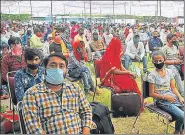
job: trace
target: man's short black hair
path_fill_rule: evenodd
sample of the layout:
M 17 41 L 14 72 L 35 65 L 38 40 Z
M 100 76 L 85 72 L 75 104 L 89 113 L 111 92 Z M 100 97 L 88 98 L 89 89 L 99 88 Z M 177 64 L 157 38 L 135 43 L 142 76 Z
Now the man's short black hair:
M 162 51 L 154 51 L 152 54 L 152 59 L 154 59 L 154 57 L 159 55 L 163 57 L 165 61 L 166 58 L 165 55 Z
M 27 30 L 27 35 L 29 35 L 30 36 L 32 32 L 31 30 Z
M 65 56 L 60 52 L 56 52 L 49 55 L 49 56 L 44 59 L 44 65 L 46 68 L 51 57 L 55 57 L 53 56 L 59 57 L 65 61 L 67 67 L 68 63 L 68 62 Z
M 9 45 L 19 43 L 21 43 L 21 39 L 19 37 L 11 36 L 8 41 L 8 43 Z
M 36 32 L 41 32 L 41 30 L 40 29 L 36 27 L 34 30 L 34 34 L 38 33 Z
M 39 56 L 37 57 L 41 58 L 41 53 L 38 49 L 34 48 L 26 48 L 25 51 L 25 55 L 24 53 L 25 60 L 33 60 L 35 56 Z
M 139 34 L 138 33 L 134 33 L 134 38 L 140 38 Z
M 167 42 L 173 38 L 174 36 L 174 34 L 170 33 L 167 35 Z

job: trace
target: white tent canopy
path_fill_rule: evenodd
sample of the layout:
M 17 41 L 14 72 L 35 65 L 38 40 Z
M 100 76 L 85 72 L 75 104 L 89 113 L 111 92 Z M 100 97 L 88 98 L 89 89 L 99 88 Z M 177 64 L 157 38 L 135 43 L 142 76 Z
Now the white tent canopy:
M 125 8 L 123 7 L 126 7 L 126 13 L 127 15 L 148 16 L 154 16 L 156 15 L 157 7 L 157 1 L 114 1 L 114 11 L 115 15 L 118 14 L 125 14 Z M 89 14 L 90 12 L 90 2 L 88 1 L 52 1 L 53 8 L 52 13 L 53 11 L 53 15 L 60 14 L 85 14 L 83 13 Z M 31 14 L 30 1 L 1 1 L 1 11 L 2 13 L 13 14 Z M 183 16 L 184 10 L 184 2 L 182 1 L 161 1 L 161 16 L 170 17 Z M 32 7 L 33 16 L 37 16 L 41 17 L 46 16 L 50 16 L 51 14 L 51 1 L 31 1 Z M 112 15 L 113 13 L 113 1 L 91 1 L 91 9 L 92 14 L 107 14 Z M 159 10 L 160 8 L 158 6 L 158 17 L 159 15 Z

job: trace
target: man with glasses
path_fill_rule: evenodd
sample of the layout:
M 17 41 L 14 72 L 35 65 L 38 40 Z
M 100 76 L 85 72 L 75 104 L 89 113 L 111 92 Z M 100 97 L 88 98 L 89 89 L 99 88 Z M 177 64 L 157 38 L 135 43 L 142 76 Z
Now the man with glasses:
M 15 75 L 15 93 L 17 101 L 21 101 L 26 90 L 31 87 L 38 83 L 42 82 L 44 79 L 44 68 L 40 66 L 41 58 L 41 52 L 37 49 L 31 48 L 27 48 L 25 51 L 24 58 L 25 56 L 25 61 L 27 65 L 26 67 L 17 71 Z

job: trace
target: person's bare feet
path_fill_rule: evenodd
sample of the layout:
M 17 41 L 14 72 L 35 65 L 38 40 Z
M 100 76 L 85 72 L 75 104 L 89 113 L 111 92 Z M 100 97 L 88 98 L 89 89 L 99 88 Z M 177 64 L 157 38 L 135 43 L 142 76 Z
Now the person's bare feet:
M 184 130 L 180 132 L 180 134 L 184 134 Z

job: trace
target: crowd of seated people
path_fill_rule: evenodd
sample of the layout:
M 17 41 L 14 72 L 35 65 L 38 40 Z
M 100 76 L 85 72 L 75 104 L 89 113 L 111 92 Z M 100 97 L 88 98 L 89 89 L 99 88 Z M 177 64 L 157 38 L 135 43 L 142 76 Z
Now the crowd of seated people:
M 17 101 L 23 101 L 23 115 L 27 133 L 34 134 L 51 134 L 55 133 L 60 134 L 90 134 L 90 129 L 95 126 L 92 120 L 92 109 L 86 97 L 87 95 L 95 91 L 95 86 L 92 78 L 91 71 L 87 65 L 86 67 L 86 62 L 92 62 L 92 52 L 100 59 L 100 80 L 102 85 L 112 87 L 116 93 L 130 92 L 134 92 L 138 94 L 142 101 L 141 91 L 138 86 L 136 80 L 136 74 L 129 69 L 133 59 L 143 63 L 143 70 L 147 73 L 148 63 L 146 56 L 146 46 L 148 46 L 153 63 L 156 68 L 148 76 L 150 84 L 150 96 L 154 97 L 158 106 L 169 113 L 175 112 L 176 124 L 174 133 L 183 133 L 183 118 L 184 112 L 180 107 L 184 102 L 183 98 L 184 94 L 183 84 L 181 79 L 182 65 L 184 61 L 179 56 L 179 46 L 183 40 L 182 26 L 177 27 L 173 26 L 164 27 L 164 24 L 158 25 L 142 26 L 136 25 L 134 26 L 122 24 L 103 24 L 93 24 L 91 27 L 86 24 L 80 24 L 73 22 L 72 25 L 65 23 L 53 26 L 46 24 L 21 27 L 19 25 L 11 26 L 2 25 L 1 33 L 2 37 L 1 42 L 2 57 L 1 64 L 1 73 L 2 83 L 0 93 L 1 99 L 8 99 L 7 82 L 7 72 L 16 71 L 14 75 L 15 83 L 15 93 Z M 73 78 L 81 78 L 83 85 L 82 89 L 75 83 L 66 81 L 66 74 Z M 164 105 L 172 105 L 173 111 Z M 125 53 L 123 53 L 122 45 L 126 47 Z

